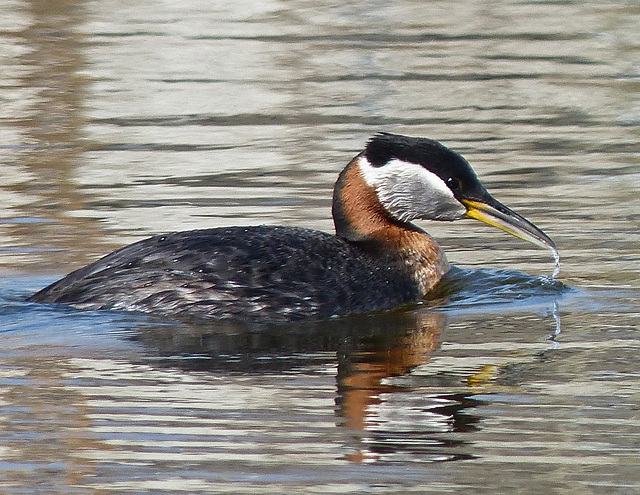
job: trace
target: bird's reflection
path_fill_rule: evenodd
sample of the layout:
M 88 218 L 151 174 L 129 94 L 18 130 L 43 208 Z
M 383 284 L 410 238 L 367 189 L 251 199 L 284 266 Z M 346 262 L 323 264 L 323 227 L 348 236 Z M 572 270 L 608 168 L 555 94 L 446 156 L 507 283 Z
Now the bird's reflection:
M 339 351 L 338 358 L 339 363 L 337 380 L 338 396 L 337 400 L 339 413 L 345 420 L 344 424 L 349 427 L 361 429 L 366 426 L 366 418 L 371 407 L 380 403 L 380 394 L 399 389 L 387 380 L 405 374 L 418 365 L 425 364 L 429 359 L 430 353 L 439 347 L 439 338 L 445 326 L 445 315 L 436 313 L 430 313 L 422 315 L 414 315 L 410 322 L 416 324 L 405 327 L 405 331 L 400 333 L 396 342 L 386 342 L 382 339 L 372 339 L 359 342 L 357 348 Z
M 405 376 L 417 367 L 428 363 L 433 352 L 439 348 L 441 335 L 446 325 L 446 316 L 439 313 L 415 313 L 404 317 L 404 330 L 397 333 L 393 342 L 384 338 L 360 340 L 357 348 L 338 353 L 337 396 L 336 400 L 338 415 L 345 426 L 361 433 L 353 435 L 351 450 L 347 455 L 348 460 L 359 462 L 370 462 L 382 457 L 424 459 L 443 461 L 471 457 L 458 451 L 463 442 L 458 439 L 447 438 L 448 433 L 473 430 L 477 418 L 464 411 L 476 405 L 476 401 L 462 394 L 421 394 L 411 386 L 395 384 L 392 378 Z
M 386 313 L 304 324 L 249 326 L 236 323 L 221 323 L 166 325 L 150 325 L 137 332 L 134 338 L 154 353 L 153 359 L 158 365 L 221 373 L 265 374 L 307 369 L 337 362 L 336 412 L 338 425 L 352 432 L 346 458 L 358 462 L 374 460 L 380 456 L 428 457 L 434 460 L 448 460 L 462 457 L 454 451 L 463 443 L 458 439 L 444 438 L 448 433 L 470 431 L 477 419 L 468 413 L 477 404 L 473 399 L 457 392 L 447 395 L 416 392 L 412 386 L 394 384 L 394 378 L 408 377 L 412 369 L 428 363 L 432 353 L 438 349 L 441 335 L 446 325 L 446 316 L 440 313 L 410 311 L 394 313 Z

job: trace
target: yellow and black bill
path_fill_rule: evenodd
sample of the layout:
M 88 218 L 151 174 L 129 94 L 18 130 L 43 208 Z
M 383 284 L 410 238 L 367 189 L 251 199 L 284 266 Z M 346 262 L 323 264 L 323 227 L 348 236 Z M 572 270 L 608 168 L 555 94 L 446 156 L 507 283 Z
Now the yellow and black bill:
M 489 194 L 485 192 L 481 200 L 469 199 L 462 199 L 460 200 L 467 209 L 466 216 L 470 217 L 507 232 L 519 238 L 530 242 L 534 244 L 547 249 L 556 250 L 556 246 L 553 240 L 544 233 L 543 231 L 523 217 L 507 207 L 498 201 Z

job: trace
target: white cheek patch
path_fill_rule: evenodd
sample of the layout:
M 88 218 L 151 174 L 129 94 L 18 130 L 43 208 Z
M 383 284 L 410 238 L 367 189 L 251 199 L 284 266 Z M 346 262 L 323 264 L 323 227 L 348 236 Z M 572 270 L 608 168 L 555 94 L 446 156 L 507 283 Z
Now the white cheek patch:
M 395 159 L 380 167 L 373 167 L 363 155 L 358 164 L 365 182 L 375 190 L 381 203 L 390 214 L 401 221 L 411 221 L 415 219 L 447 220 L 449 221 L 461 218 L 466 213 L 466 208 L 457 200 L 441 178 L 420 165 Z

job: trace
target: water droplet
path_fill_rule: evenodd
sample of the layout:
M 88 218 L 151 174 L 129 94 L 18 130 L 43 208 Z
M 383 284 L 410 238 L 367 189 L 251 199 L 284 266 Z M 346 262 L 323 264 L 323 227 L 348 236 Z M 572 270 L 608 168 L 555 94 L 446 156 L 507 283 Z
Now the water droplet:
M 556 279 L 560 272 L 560 256 L 558 250 L 554 248 L 551 249 L 555 263 L 555 265 L 554 270 L 552 274 L 552 279 Z

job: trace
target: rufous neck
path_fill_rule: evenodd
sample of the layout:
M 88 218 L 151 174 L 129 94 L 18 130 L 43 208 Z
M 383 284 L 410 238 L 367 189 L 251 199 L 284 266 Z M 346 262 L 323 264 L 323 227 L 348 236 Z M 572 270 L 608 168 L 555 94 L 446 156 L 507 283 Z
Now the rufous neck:
M 398 221 L 391 216 L 381 204 L 374 188 L 365 182 L 358 163 L 360 155 L 350 162 L 340 174 L 334 188 L 332 212 L 337 235 L 353 242 L 371 240 L 390 241 L 403 233 L 416 232 L 424 233 L 423 231 L 411 223 Z
M 398 221 L 389 214 L 381 204 L 373 187 L 367 184 L 362 175 L 356 156 L 340 174 L 334 189 L 333 202 L 333 213 L 336 235 L 357 244 L 384 255 L 387 263 L 400 263 L 414 279 L 422 296 L 427 294 L 449 270 L 449 265 L 444 254 L 435 240 L 421 229 L 411 223 Z

